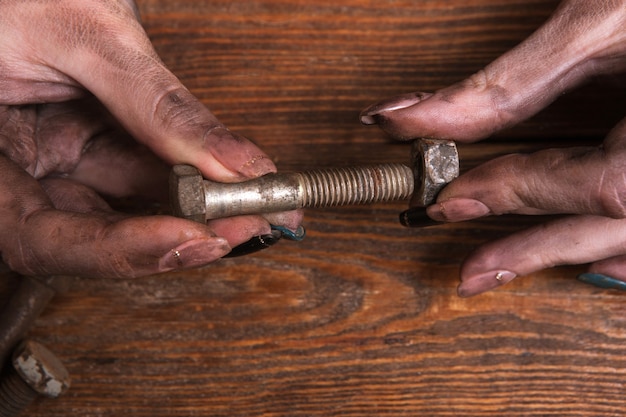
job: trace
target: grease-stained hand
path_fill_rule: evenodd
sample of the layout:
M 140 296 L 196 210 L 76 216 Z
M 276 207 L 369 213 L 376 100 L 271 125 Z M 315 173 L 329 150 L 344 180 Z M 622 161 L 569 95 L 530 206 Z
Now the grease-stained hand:
M 134 217 L 113 211 L 99 195 L 104 194 L 119 197 L 137 194 L 161 199 L 167 192 L 168 164 L 188 163 L 197 166 L 206 177 L 216 181 L 234 182 L 276 171 L 273 162 L 250 141 L 228 130 L 180 82 L 159 59 L 141 25 L 134 2 L 121 0 L 56 0 L 40 1 L 8 0 L 0 2 L 0 231 L 0 249 L 3 261 L 14 271 L 28 275 L 69 274 L 96 277 L 132 277 L 207 264 L 230 252 L 231 248 L 255 236 L 271 233 L 269 223 L 258 215 L 218 220 L 205 225 L 167 216 Z M 295 229 L 301 221 L 301 213 L 294 212 L 280 215 L 282 225 Z
M 490 161 L 459 177 L 440 193 L 437 203 L 427 208 L 426 214 L 435 221 L 454 222 L 507 213 L 528 214 L 548 214 L 563 213 L 572 215 L 481 246 L 463 262 L 458 293 L 462 296 L 472 296 L 497 287 L 517 277 L 557 265 L 591 263 L 590 272 L 626 282 L 626 123 L 625 119 L 618 124 L 598 147 L 545 150 L 529 155 L 510 155 Z M 362 112 L 361 119 L 364 124 L 375 124 L 399 139 L 422 137 L 453 139 L 462 142 L 477 141 L 536 114 L 562 94 L 596 75 L 623 72 L 626 68 L 626 0 L 564 0 L 546 23 L 522 43 L 464 81 L 433 93 L 413 93 L 389 99 L 369 107 Z

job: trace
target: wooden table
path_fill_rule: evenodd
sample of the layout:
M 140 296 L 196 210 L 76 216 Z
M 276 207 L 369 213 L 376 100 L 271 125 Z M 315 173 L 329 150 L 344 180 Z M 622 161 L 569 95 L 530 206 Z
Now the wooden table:
M 71 390 L 60 400 L 36 402 L 26 416 L 151 416 L 615 416 L 626 413 L 626 358 L 626 294 L 590 287 L 573 279 L 584 267 L 555 268 L 519 279 L 498 290 L 470 299 L 458 299 L 455 289 L 461 260 L 479 244 L 539 222 L 540 218 L 502 217 L 420 230 L 405 229 L 396 222 L 405 202 L 307 211 L 305 222 L 309 235 L 302 243 L 282 242 L 270 250 L 247 257 L 224 260 L 205 268 L 128 281 L 75 279 L 69 291 L 56 297 L 30 334 L 59 354 L 74 378 Z M 383 97 L 416 90 L 431 91 L 466 77 L 529 35 L 556 8 L 557 0 L 377 0 L 234 0 L 139 0 L 144 25 L 165 63 L 229 127 L 255 140 L 285 170 L 375 162 L 405 162 L 409 147 L 390 141 L 376 128 L 359 125 L 358 111 Z M 626 89 L 609 78 L 571 93 L 531 120 L 484 143 L 460 147 L 464 170 L 499 154 L 583 143 L 596 143 L 625 113 Z M 0 287 L 5 300 L 17 279 L 5 273 Z

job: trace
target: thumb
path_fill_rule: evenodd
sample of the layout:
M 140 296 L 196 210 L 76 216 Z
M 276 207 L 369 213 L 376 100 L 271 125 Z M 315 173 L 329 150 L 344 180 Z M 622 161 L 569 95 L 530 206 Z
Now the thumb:
M 62 33 L 56 30 L 57 36 L 50 47 L 59 43 L 75 46 L 52 54 L 52 65 L 71 77 L 95 95 L 136 139 L 150 147 L 157 155 L 172 164 L 187 163 L 198 167 L 206 177 L 223 182 L 231 182 L 261 175 L 275 170 L 274 165 L 264 153 L 248 140 L 231 132 L 220 123 L 203 104 L 198 101 L 165 66 L 158 57 L 132 9 L 117 2 L 108 2 L 88 0 L 82 2 L 67 2 L 67 7 L 46 12 L 62 14 L 58 18 L 66 24 Z M 46 16 L 46 21 L 57 22 L 54 16 Z M 67 19 L 68 13 L 76 15 L 74 19 Z M 118 10 L 112 10 L 113 3 Z
M 499 130 L 517 123 L 535 114 L 552 102 L 563 92 L 579 84 L 591 75 L 623 69 L 626 52 L 626 33 L 623 29 L 626 19 L 626 9 L 623 2 L 606 0 L 590 2 L 585 0 L 571 0 L 563 2 L 550 19 L 531 36 L 515 48 L 501 56 L 482 70 L 467 79 L 433 94 L 417 93 L 398 96 L 366 108 L 361 114 L 361 121 L 365 124 L 379 124 L 386 132 L 400 139 L 412 139 L 418 137 L 427 137 L 458 140 L 468 142 L 484 138 Z

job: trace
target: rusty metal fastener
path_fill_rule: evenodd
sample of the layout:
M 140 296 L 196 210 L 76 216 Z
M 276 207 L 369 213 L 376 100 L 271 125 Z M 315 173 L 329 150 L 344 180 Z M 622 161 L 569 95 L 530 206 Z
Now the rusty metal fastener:
M 18 343 L 25 338 L 28 331 L 56 293 L 65 291 L 70 284 L 70 277 L 64 276 L 35 277 L 30 276 L 21 276 L 18 287 L 0 312 L 0 348 L 0 369 Z
M 203 223 L 208 220 L 246 214 L 256 214 L 290 210 L 309 207 L 323 207 L 353 204 L 362 204 L 411 198 L 411 205 L 427 206 L 433 202 L 438 192 L 448 183 L 459 175 L 459 159 L 455 143 L 451 141 L 420 139 L 413 144 L 412 167 L 401 164 L 387 164 L 371 166 L 336 168 L 303 172 L 269 174 L 246 182 L 225 184 L 212 182 L 204 179 L 196 168 L 186 165 L 178 165 L 174 167 L 170 176 L 170 195 L 174 215 Z
M 66 392 L 70 385 L 69 373 L 57 357 L 41 344 L 31 340 L 27 340 L 19 344 L 13 355 L 9 371 L 0 382 L 0 417 L 13 417 L 18 415 L 39 396 L 50 398 L 56 398 Z

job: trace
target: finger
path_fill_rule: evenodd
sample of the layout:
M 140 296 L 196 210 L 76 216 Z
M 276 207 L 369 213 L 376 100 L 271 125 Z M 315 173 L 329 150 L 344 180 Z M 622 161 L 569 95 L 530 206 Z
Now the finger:
M 571 216 L 520 232 L 499 240 L 485 244 L 479 248 L 466 259 L 461 269 L 461 283 L 458 289 L 459 295 L 464 297 L 476 295 L 503 285 L 517 277 L 558 265 L 582 264 L 622 256 L 626 251 L 626 220 L 587 215 L 588 216 Z
M 87 144 L 79 161 L 69 177 L 93 189 L 102 194 L 118 198 L 133 196 L 139 196 L 162 202 L 167 202 L 169 197 L 168 182 L 170 167 L 160 159 L 146 147 L 134 141 L 124 132 L 116 130 L 107 130 L 92 137 Z
M 362 112 L 361 121 L 366 124 L 377 123 L 390 134 L 401 139 L 424 137 L 451 139 L 468 142 L 484 138 L 499 130 L 512 125 L 533 115 L 553 101 L 563 92 L 569 90 L 595 74 L 622 70 L 626 64 L 626 47 L 624 27 L 626 12 L 623 2 L 607 0 L 591 2 L 583 0 L 565 0 L 547 22 L 525 41 L 466 80 L 432 94 L 419 93 L 400 96 L 369 107 Z
M 19 236 L 18 244 L 13 246 L 3 245 L 3 257 L 12 270 L 29 275 L 66 274 L 102 278 L 131 278 L 179 269 L 196 268 L 212 262 L 229 253 L 231 249 L 226 240 L 215 236 L 203 225 L 192 225 L 187 221 L 166 216 L 134 217 L 112 223 L 100 216 L 52 210 L 41 210 L 29 216 L 29 221 L 18 230 Z
M 210 221 L 208 225 L 216 234 L 223 237 L 228 240 L 229 244 L 233 247 L 237 246 L 247 241 L 254 236 L 266 235 L 271 233 L 270 225 L 260 216 L 237 216 L 237 217 L 218 219 Z
M 593 147 L 545 150 L 529 155 L 510 155 L 490 161 L 466 173 L 444 188 L 438 197 L 438 203 L 428 208 L 427 213 L 433 219 L 439 221 L 462 221 L 493 214 L 513 213 L 522 214 L 551 214 L 555 213 L 592 214 L 621 218 L 626 217 L 626 182 L 624 178 L 624 161 L 626 157 L 626 118 L 607 136 L 603 147 Z
M 47 178 L 39 181 L 39 183 L 55 208 L 64 211 L 71 211 L 79 213 L 114 213 L 109 204 L 90 188 L 66 178 Z M 121 214 L 115 214 L 116 218 L 120 218 Z
M 55 25 L 48 30 L 55 35 L 48 46 L 58 48 L 57 44 L 74 46 L 55 57 L 45 52 L 46 62 L 70 76 L 97 96 L 134 137 L 151 148 L 158 155 L 170 163 L 187 163 L 198 167 L 206 177 L 217 181 L 230 182 L 261 175 L 275 170 L 274 165 L 263 152 L 248 140 L 229 131 L 194 97 L 164 65 L 158 57 L 131 9 L 118 3 L 95 1 L 74 2 L 67 0 L 66 6 L 45 10 L 46 15 L 40 19 Z M 62 32 L 56 29 L 59 21 L 65 22 Z
M 116 197 L 140 196 L 163 201 L 167 200 L 167 179 L 170 168 L 145 147 L 139 144 L 115 124 L 110 114 L 93 97 L 69 102 L 23 107 L 3 108 L 0 117 L 0 150 L 36 178 L 44 178 L 50 175 L 63 175 L 85 184 L 103 194 Z
M 66 178 L 47 178 L 39 182 L 56 209 L 66 211 L 96 215 L 112 223 L 130 218 L 130 215 L 114 211 L 107 202 L 89 187 Z M 240 216 L 235 218 L 214 220 L 207 225 L 212 234 L 225 239 L 232 248 L 248 241 L 252 236 L 268 235 L 271 231 L 270 227 L 261 216 Z
M 4 262 L 14 271 L 28 275 L 65 274 L 98 277 L 122 277 L 127 278 L 184 268 L 192 268 L 207 264 L 230 252 L 230 246 L 225 239 L 217 237 L 211 229 L 204 225 L 165 216 L 124 218 L 112 221 L 111 217 L 94 211 L 98 209 L 106 211 L 106 207 L 89 195 L 73 193 L 80 200 L 75 205 L 62 196 L 58 184 L 47 183 L 46 188 L 60 207 L 68 208 L 77 207 L 76 211 L 57 209 L 40 184 L 10 160 L 0 156 L 0 171 L 2 178 L 0 185 L 0 226 L 3 232 L 0 236 L 0 251 Z
M 127 214 L 114 211 L 107 202 L 89 187 L 66 178 L 49 178 L 38 181 L 56 209 L 64 211 L 96 215 L 112 223 L 132 217 Z M 212 220 L 207 226 L 212 233 L 225 239 L 232 248 L 248 241 L 253 236 L 267 235 L 271 233 L 271 228 L 261 216 L 240 216 L 236 218 Z

